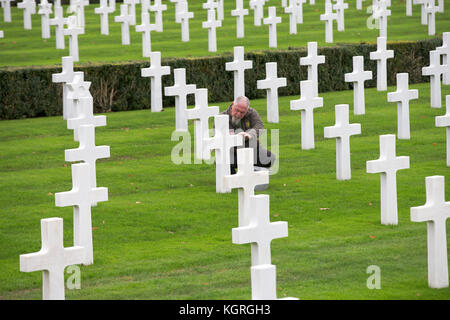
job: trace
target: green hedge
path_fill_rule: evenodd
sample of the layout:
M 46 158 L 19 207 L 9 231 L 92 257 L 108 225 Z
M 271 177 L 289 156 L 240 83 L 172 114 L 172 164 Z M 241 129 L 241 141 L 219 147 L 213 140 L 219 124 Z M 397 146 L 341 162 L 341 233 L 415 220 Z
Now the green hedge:
M 61 72 L 61 66 L 39 68 L 4 68 L 0 70 L 0 119 L 13 119 L 18 118 L 60 115 L 62 111 L 62 85 L 52 83 L 52 74 Z M 141 68 L 149 67 L 149 61 L 134 62 L 115 64 L 87 65 L 76 67 L 76 71 L 84 71 L 86 81 L 92 81 L 90 91 L 94 98 L 94 107 L 96 113 L 150 108 L 150 79 L 141 77 Z M 233 60 L 232 52 L 217 57 L 181 58 L 162 59 L 162 65 L 169 65 L 172 72 L 170 76 L 163 76 L 163 87 L 173 85 L 173 68 L 185 68 L 187 83 L 196 84 L 198 88 L 208 88 L 209 102 L 229 101 L 233 100 L 233 73 L 225 70 L 225 63 Z M 299 95 L 299 81 L 307 79 L 307 67 L 299 65 L 299 58 L 307 55 L 306 48 L 292 48 L 284 51 L 278 50 L 247 52 L 244 58 L 253 60 L 253 69 L 245 70 L 246 94 L 250 99 L 266 97 L 265 90 L 256 89 L 256 81 L 265 78 L 265 62 L 278 62 L 278 77 L 287 77 L 287 86 L 279 89 L 279 95 Z M 326 63 L 319 66 L 319 92 L 351 89 L 351 84 L 344 82 L 344 74 L 352 71 L 352 57 L 356 55 L 364 55 L 365 70 L 372 70 L 374 76 L 372 80 L 365 82 L 366 87 L 376 87 L 376 61 L 369 60 L 369 53 L 376 50 L 376 44 L 360 44 L 356 45 L 338 44 L 337 46 L 319 48 L 319 54 L 326 56 Z M 397 73 L 408 72 L 410 83 L 427 82 L 430 78 L 421 76 L 421 68 L 429 64 L 429 51 L 443 44 L 441 37 L 436 39 L 413 42 L 388 43 L 388 49 L 394 49 L 394 58 L 388 60 L 388 85 L 395 85 Z M 174 97 L 163 96 L 163 107 L 174 106 Z M 188 98 L 189 105 L 195 103 L 191 94 Z

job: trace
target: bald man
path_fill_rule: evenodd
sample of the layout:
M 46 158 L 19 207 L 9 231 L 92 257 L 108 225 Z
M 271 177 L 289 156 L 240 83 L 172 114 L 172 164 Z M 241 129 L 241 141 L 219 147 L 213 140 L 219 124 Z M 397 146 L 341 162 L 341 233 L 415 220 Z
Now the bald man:
M 250 102 L 248 98 L 244 96 L 241 96 L 236 98 L 234 102 L 224 111 L 220 114 L 225 114 L 229 116 L 229 122 L 230 132 L 233 134 L 239 134 L 244 136 L 245 143 L 245 147 L 252 147 L 257 157 L 254 166 L 269 168 L 274 164 L 275 158 L 274 154 L 260 146 L 258 138 L 261 132 L 264 128 L 264 125 L 259 115 L 256 110 L 250 107 Z M 232 174 L 236 173 L 237 163 L 237 149 L 235 146 L 234 151 L 234 155 L 231 160 L 231 172 Z

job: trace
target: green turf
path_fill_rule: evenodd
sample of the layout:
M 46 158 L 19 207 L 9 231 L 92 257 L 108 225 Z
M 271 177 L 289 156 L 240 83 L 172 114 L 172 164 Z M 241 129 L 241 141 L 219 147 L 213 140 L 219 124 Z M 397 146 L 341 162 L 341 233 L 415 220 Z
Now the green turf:
M 315 110 L 315 149 L 302 151 L 300 145 L 300 112 L 289 110 L 289 101 L 298 97 L 280 97 L 280 124 L 265 124 L 270 137 L 279 129 L 279 172 L 271 176 L 269 190 L 257 193 L 270 195 L 270 221 L 288 221 L 289 237 L 272 241 L 272 262 L 277 268 L 277 297 L 293 296 L 302 299 L 449 299 L 449 289 L 430 289 L 427 283 L 427 224 L 410 222 L 410 207 L 425 204 L 425 176 L 446 175 L 446 199 L 450 201 L 449 169 L 446 165 L 445 129 L 434 127 L 434 117 L 445 113 L 444 109 L 430 109 L 428 84 L 415 84 L 410 87 L 418 89 L 420 98 L 411 102 L 411 140 L 397 140 L 397 156 L 410 156 L 411 168 L 397 173 L 399 220 L 398 226 L 380 225 L 380 175 L 365 173 L 366 161 L 379 158 L 379 135 L 396 133 L 397 105 L 386 101 L 386 92 L 366 89 L 366 115 L 355 116 L 351 105 L 350 123 L 361 123 L 362 134 L 351 138 L 352 180 L 336 181 L 335 162 L 335 140 L 323 138 L 323 127 L 334 125 L 334 104 L 352 103 L 352 91 L 323 93 L 324 107 Z M 109 189 L 109 200 L 92 209 L 94 249 L 94 265 L 81 267 L 81 290 L 66 290 L 66 299 L 250 299 L 250 245 L 234 245 L 231 240 L 231 229 L 238 225 L 238 199 L 236 190 L 228 194 L 215 194 L 215 166 L 206 164 L 175 164 L 171 162 L 171 150 L 180 142 L 171 140 L 174 123 L 174 108 L 169 108 L 158 114 L 145 110 L 107 114 L 107 126 L 96 129 L 96 145 L 110 145 L 111 157 L 97 162 L 97 185 Z M 41 272 L 19 273 L 19 255 L 40 250 L 40 218 L 63 217 L 65 246 L 73 245 L 72 207 L 55 208 L 54 193 L 71 190 L 71 164 L 64 161 L 64 150 L 78 147 L 61 117 L 0 121 L 0 266 L 0 299 L 41 299 Z M 367 269 L 371 264 L 381 268 L 381 290 L 370 290 L 366 287 Z M 266 123 L 265 99 L 251 101 Z M 450 93 L 450 86 L 442 88 L 443 96 Z M 222 111 L 229 102 L 219 103 Z
M 241 45 L 248 51 L 268 49 L 268 26 L 264 25 L 258 27 L 253 25 L 253 10 L 245 18 L 245 39 L 236 39 L 236 19 L 229 14 L 234 7 L 234 1 L 225 1 L 225 19 L 217 32 L 217 45 L 218 51 L 214 53 L 208 52 L 208 30 L 202 28 L 202 22 L 207 20 L 207 11 L 200 6 L 204 1 L 190 1 L 190 11 L 194 12 L 194 18 L 190 22 L 190 42 L 181 42 L 181 25 L 174 22 L 174 3 L 167 2 L 168 10 L 164 12 L 164 33 L 152 32 L 152 50 L 161 51 L 163 57 L 184 57 L 214 55 L 232 51 L 234 46 Z M 4 31 L 5 37 L 0 40 L 0 67 L 9 66 L 53 65 L 61 63 L 61 57 L 69 55 L 68 38 L 64 50 L 56 49 L 54 27 L 52 27 L 52 38 L 47 40 L 41 39 L 40 15 L 33 15 L 33 30 L 23 30 L 23 11 L 15 7 L 12 10 L 12 23 L 4 23 L 0 16 L 0 30 Z M 147 60 L 142 57 L 142 48 L 141 33 L 135 32 L 134 26 L 130 27 L 131 46 L 121 46 L 121 24 L 114 22 L 114 16 L 119 16 L 119 4 L 117 4 L 115 13 L 109 15 L 110 36 L 100 35 L 100 17 L 93 11 L 99 4 L 94 4 L 86 7 L 86 33 L 79 37 L 79 64 L 94 62 L 113 62 L 135 60 Z M 324 11 L 324 1 L 317 1 L 315 5 L 304 4 L 304 22 L 298 26 L 298 35 L 289 35 L 289 15 L 281 11 L 280 1 L 271 0 L 266 4 L 265 15 L 269 5 L 278 5 L 278 16 L 282 16 L 282 23 L 278 25 L 278 49 L 306 46 L 308 41 L 317 41 L 320 47 L 325 45 L 325 22 L 320 21 L 320 16 Z M 405 0 L 392 0 L 392 14 L 388 19 L 388 41 L 407 41 L 433 38 L 429 36 L 427 26 L 420 24 L 420 5 L 413 5 L 413 17 L 405 16 Z M 349 1 L 349 8 L 345 13 L 345 32 L 337 32 L 335 23 L 334 28 L 334 43 L 356 43 L 365 42 L 376 43 L 376 38 L 379 34 L 378 29 L 369 29 L 367 25 L 374 22 L 368 21 L 370 14 L 366 12 L 372 1 L 367 0 L 363 4 L 363 11 L 356 10 L 355 1 Z M 436 13 L 436 37 L 447 31 L 450 26 L 450 14 Z M 140 24 L 140 6 L 137 6 L 137 23 Z M 450 0 L 445 0 L 445 7 L 450 8 Z M 247 8 L 248 3 L 244 1 Z

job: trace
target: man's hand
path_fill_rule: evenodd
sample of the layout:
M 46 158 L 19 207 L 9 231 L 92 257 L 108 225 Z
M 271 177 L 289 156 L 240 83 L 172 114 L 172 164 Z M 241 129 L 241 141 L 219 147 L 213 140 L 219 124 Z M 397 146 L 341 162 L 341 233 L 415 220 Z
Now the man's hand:
M 249 134 L 243 131 L 238 133 L 239 135 L 243 135 L 245 140 L 249 140 L 252 136 Z

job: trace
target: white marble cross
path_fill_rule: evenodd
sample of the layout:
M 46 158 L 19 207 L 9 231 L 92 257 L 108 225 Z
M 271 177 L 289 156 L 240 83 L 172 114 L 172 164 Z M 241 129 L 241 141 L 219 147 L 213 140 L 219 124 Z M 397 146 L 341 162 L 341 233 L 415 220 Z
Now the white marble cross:
M 358 10 L 362 10 L 362 2 L 366 0 L 356 0 L 356 9 Z
M 238 188 L 238 215 L 239 213 L 238 224 L 239 227 L 245 226 L 249 226 L 251 222 L 251 217 L 252 203 L 250 197 L 254 195 L 255 187 L 258 185 L 269 183 L 269 171 L 254 171 L 254 161 L 255 157 L 253 148 L 237 148 L 237 156 L 238 170 L 236 174 L 226 176 L 223 178 L 225 187 L 231 189 Z
M 63 233 L 63 218 L 49 218 L 47 219 L 41 219 L 41 250 L 38 252 L 20 255 L 20 272 L 26 272 L 43 271 L 42 286 L 42 290 L 43 300 L 65 300 L 65 291 L 64 270 L 66 266 L 80 264 L 84 261 L 85 252 L 85 248 L 79 246 L 75 246 L 64 248 Z
M 344 10 L 348 8 L 348 3 L 345 3 L 344 0 L 336 0 L 336 4 L 333 4 L 333 9 L 336 10 L 337 16 L 337 30 L 339 31 L 343 31 L 345 30 L 344 15 Z
M 315 147 L 314 140 L 314 125 L 313 112 L 315 108 L 323 107 L 323 98 L 319 97 L 314 94 L 314 85 L 312 80 L 306 80 L 300 82 L 300 90 L 301 98 L 298 100 L 292 100 L 290 103 L 290 110 L 301 110 L 301 146 L 303 150 L 312 149 Z
M 108 201 L 108 189 L 103 187 L 99 188 L 91 186 L 90 167 L 89 163 L 78 163 L 76 164 L 72 164 L 72 186 L 73 184 L 72 191 L 55 193 L 55 206 L 60 207 L 73 206 L 74 220 L 73 219 L 74 235 L 74 245 L 84 247 L 86 251 L 82 264 L 89 265 L 93 263 L 92 223 L 91 216 L 91 206 L 99 202 Z
M 224 176 L 230 175 L 231 156 L 234 147 L 243 145 L 243 136 L 236 134 L 230 134 L 229 121 L 229 116 L 224 114 L 225 115 L 214 115 L 214 137 L 204 139 L 203 144 L 204 152 L 209 155 L 214 148 L 215 152 L 216 180 L 216 193 L 227 193 L 231 192 L 231 189 L 225 187 L 223 179 Z
M 206 0 L 208 1 L 202 4 L 203 9 L 211 10 L 215 10 L 217 9 L 219 5 L 217 1 L 216 3 L 216 0 Z
M 67 128 L 73 130 L 74 130 L 74 141 L 81 141 L 80 132 L 80 127 L 83 125 L 92 125 L 95 127 L 102 126 L 106 126 L 106 116 L 102 115 L 94 116 L 93 109 L 93 98 L 90 96 L 79 97 L 77 105 L 76 103 L 77 109 L 77 113 L 78 113 L 77 117 L 73 118 L 67 120 Z
M 50 37 L 50 26 L 49 22 L 50 18 L 50 14 L 52 13 L 52 5 L 50 2 L 49 4 L 47 0 L 41 0 L 39 7 L 38 14 L 41 15 L 41 26 L 42 38 L 47 39 L 51 38 Z
M 265 89 L 267 93 L 267 121 L 271 123 L 279 123 L 279 113 L 278 92 L 278 88 L 287 86 L 287 82 L 286 78 L 278 78 L 277 71 L 277 62 L 266 63 L 266 78 L 262 80 L 257 80 L 257 89 Z
M 81 98 L 90 97 L 92 98 L 89 89 L 91 82 L 84 81 L 84 72 L 73 72 L 72 82 L 66 82 L 67 92 L 66 98 L 69 102 L 66 111 L 67 115 L 68 127 L 70 129 L 74 129 L 74 135 L 75 141 L 78 141 L 78 137 L 77 130 L 75 130 L 75 127 L 70 127 L 70 120 L 76 118 L 80 117 L 80 111 L 79 113 L 80 106 L 79 106 Z
M 435 1 L 433 0 L 429 1 L 428 1 L 425 6 L 425 12 L 427 16 L 428 22 L 428 35 L 434 35 L 435 33 L 435 16 L 436 12 L 439 12 L 439 7 L 435 5 Z
M 218 19 L 222 21 L 223 19 L 224 21 L 224 0 L 216 0 L 218 1 L 218 5 L 217 10 Z
M 128 5 L 128 12 L 131 18 L 130 23 L 130 25 L 136 25 L 136 4 L 139 4 L 140 0 L 124 0 L 124 4 Z
M 438 47 L 436 47 L 436 49 L 442 57 L 442 58 L 443 66 L 442 64 L 443 72 L 443 76 L 442 83 L 445 85 L 450 85 L 450 32 L 443 32 L 442 37 L 442 46 Z
M 385 0 L 377 0 L 375 5 L 371 8 L 373 8 L 373 15 L 372 13 L 373 18 L 378 19 L 379 19 L 379 32 L 380 30 L 379 36 L 382 37 L 387 37 L 387 17 L 391 15 L 391 10 L 387 9 L 387 1 Z
M 179 20 L 181 24 L 181 38 L 183 42 L 187 42 L 190 40 L 189 23 L 189 19 L 191 19 L 194 17 L 194 13 L 188 11 L 188 5 L 187 1 L 183 2 L 180 2 L 178 6 L 179 9 L 176 13 L 176 20 Z
M 225 67 L 226 71 L 233 71 L 234 77 L 234 99 L 240 96 L 245 96 L 245 70 L 253 67 L 253 60 L 244 60 L 244 47 L 240 46 L 234 46 L 234 60 L 231 62 L 226 62 Z
M 303 3 L 306 3 L 306 0 L 294 0 L 294 5 L 296 9 L 296 17 L 298 25 L 303 23 Z
M 132 21 L 132 17 L 133 16 L 128 13 L 128 5 L 124 4 L 120 6 L 120 16 L 115 16 L 114 18 L 115 22 L 120 22 L 121 24 L 121 37 L 122 45 L 128 45 L 130 44 L 130 40 L 129 27 Z
M 216 52 L 217 50 L 216 28 L 223 26 L 220 20 L 216 20 L 216 11 L 212 9 L 208 11 L 208 20 L 203 22 L 202 23 L 202 28 L 207 28 L 208 30 L 208 51 L 211 52 Z
M 68 10 L 69 13 L 74 13 L 77 19 L 76 18 L 76 23 L 77 27 L 79 27 L 83 28 L 83 32 L 84 32 L 85 22 L 85 9 L 84 7 L 89 5 L 89 1 L 87 0 L 71 0 L 70 3 Z
M 324 128 L 324 138 L 336 138 L 336 174 L 338 180 L 347 180 L 351 179 L 350 147 L 350 136 L 352 135 L 361 134 L 361 124 L 349 124 L 349 107 L 347 104 L 335 105 L 335 112 L 336 122 L 334 126 Z
M 264 7 L 266 0 L 250 0 L 249 5 L 252 10 L 254 10 L 254 25 L 257 26 L 261 26 L 261 20 L 263 19 L 264 13 Z
M 187 94 L 195 94 L 196 90 L 196 85 L 192 84 L 186 85 L 186 68 L 179 68 L 174 70 L 174 85 L 170 87 L 164 87 L 166 97 L 167 96 L 175 96 L 175 125 L 176 131 L 186 132 L 188 131 L 187 106 Z
M 3 9 L 3 14 L 4 22 L 11 22 L 11 2 L 15 0 L 1 0 L 0 2 Z
M 78 27 L 76 23 L 76 16 L 73 15 L 68 17 L 68 19 L 67 28 L 63 31 L 65 36 L 69 36 L 69 48 L 70 56 L 72 56 L 74 61 L 79 61 L 78 35 L 85 33 L 82 27 Z
M 428 0 L 413 0 L 413 4 L 417 4 L 421 5 L 421 24 L 423 25 L 427 25 L 427 14 L 425 12 L 425 7 Z
M 244 16 L 249 14 L 248 9 L 244 9 L 243 6 L 243 0 L 236 0 L 236 7 L 235 9 L 231 11 L 231 16 L 235 16 L 236 18 L 236 37 L 239 38 L 243 38 L 244 36 Z
M 150 77 L 151 83 L 151 112 L 159 112 L 163 110 L 162 101 L 162 76 L 171 74 L 170 66 L 161 66 L 161 52 L 156 51 L 150 53 L 150 67 L 141 69 L 141 77 Z
M 445 202 L 445 180 L 444 176 L 430 176 L 425 178 L 426 188 L 426 202 L 424 206 L 413 207 L 410 209 L 411 221 L 418 222 L 427 222 L 427 237 L 428 259 L 428 285 L 432 288 L 447 288 L 449 284 L 447 249 L 446 218 L 450 217 L 450 202 Z
M 60 73 L 52 74 L 52 82 L 57 83 L 63 83 L 63 119 L 67 119 L 74 116 L 74 111 L 73 100 L 69 100 L 67 97 L 68 92 L 68 88 L 67 83 L 71 83 L 74 77 L 73 62 L 73 56 L 68 56 L 66 57 L 62 57 L 62 72 Z
M 364 56 L 353 56 L 353 73 L 345 73 L 345 82 L 352 82 L 354 91 L 354 114 L 358 115 L 365 114 L 365 106 L 364 81 L 372 79 L 372 71 L 364 71 Z
M 285 10 L 285 13 L 289 14 L 289 33 L 292 34 L 297 34 L 297 15 L 296 0 L 290 0 L 289 2 L 289 6 L 286 6 L 284 12 Z
M 182 21 L 178 20 L 177 15 L 179 11 L 179 5 L 184 2 L 187 2 L 187 0 L 170 0 L 170 2 L 174 2 L 175 4 L 175 21 L 176 23 L 180 23 Z
M 268 8 L 268 17 L 263 19 L 263 24 L 265 24 L 269 25 L 269 47 L 273 48 L 277 48 L 277 24 L 281 23 L 281 17 L 277 17 L 276 14 L 276 7 L 272 6 Z
M 406 16 L 412 16 L 412 2 L 414 1 L 410 0 L 406 0 Z
M 109 35 L 109 14 L 113 12 L 115 8 L 110 7 L 108 3 L 108 0 L 100 0 L 100 7 L 94 9 L 95 14 L 99 14 L 100 15 L 101 29 L 101 34 L 105 35 Z
M 430 76 L 430 103 L 432 108 L 441 108 L 441 75 L 443 74 L 444 70 L 443 66 L 440 63 L 440 55 L 437 50 L 433 50 L 429 52 L 429 57 L 430 65 L 422 68 L 422 76 Z
M 381 224 L 386 225 L 398 225 L 397 192 L 396 171 L 403 169 L 408 169 L 410 165 L 408 156 L 396 157 L 396 138 L 394 134 L 379 135 L 380 151 L 380 156 L 378 160 L 366 161 L 366 171 L 369 173 L 381 173 L 380 177 L 381 189 L 380 203 L 381 211 Z
M 56 48 L 59 49 L 64 49 L 65 47 L 64 34 L 64 25 L 66 25 L 68 21 L 68 18 L 64 18 L 63 13 L 63 8 L 60 6 L 55 6 L 54 9 L 54 18 L 50 19 L 50 25 L 55 25 L 56 27 L 55 38 L 56 36 Z
M 337 20 L 338 17 L 336 13 L 333 12 L 332 6 L 331 2 L 326 2 L 325 5 L 325 13 L 320 15 L 320 20 L 325 21 L 325 42 L 330 43 L 334 42 L 333 41 L 333 20 Z
M 65 161 L 71 162 L 82 161 L 89 164 L 90 171 L 91 187 L 97 187 L 96 176 L 96 163 L 97 159 L 102 159 L 110 157 L 110 146 L 95 146 L 95 124 L 85 124 L 79 126 L 78 129 L 79 140 L 80 142 L 79 147 L 75 149 L 65 149 Z
M 149 7 L 149 11 L 151 12 L 155 12 L 155 19 L 156 31 L 159 32 L 163 32 L 163 11 L 167 11 L 167 5 L 161 3 L 161 0 L 154 0 L 154 4 Z M 186 2 L 185 1 L 187 7 L 187 0 Z
M 151 49 L 151 31 L 156 31 L 157 29 L 157 25 L 155 24 L 151 24 L 150 21 L 150 16 L 148 12 L 142 12 L 141 15 L 141 25 L 136 25 L 136 32 L 142 32 L 142 53 L 143 57 L 150 57 Z
M 24 14 L 23 12 L 24 18 L 24 29 L 29 30 L 33 29 L 32 28 L 32 22 L 31 15 L 36 13 L 36 2 L 33 0 L 23 0 L 22 2 L 18 3 L 17 4 L 17 8 L 22 9 L 24 9 Z
M 447 166 L 450 166 L 450 95 L 446 95 L 446 114 L 442 116 L 437 116 L 435 119 L 435 123 L 436 127 L 446 127 L 446 150 L 447 158 L 446 162 Z
M 409 90 L 408 83 L 409 73 L 399 73 L 396 75 L 397 81 L 397 91 L 388 93 L 387 98 L 389 102 L 397 102 L 397 118 L 398 126 L 397 124 L 398 136 L 399 139 L 410 139 L 410 129 L 409 106 L 409 101 L 413 99 L 418 99 L 418 89 Z
M 377 51 L 370 52 L 370 60 L 377 60 L 377 91 L 383 91 L 387 90 L 387 60 L 394 57 L 394 50 L 386 50 L 386 37 L 377 37 Z
M 318 64 L 325 64 L 325 56 L 321 55 L 317 55 L 317 42 L 308 42 L 308 56 L 300 58 L 300 65 L 307 65 L 308 79 L 313 82 L 313 87 L 314 95 L 317 96 L 318 94 Z
M 232 229 L 232 242 L 235 244 L 246 244 L 251 243 L 251 254 L 252 266 L 264 265 L 271 264 L 271 250 L 270 245 L 272 240 L 289 236 L 288 235 L 288 225 L 286 221 L 270 222 L 270 218 L 269 195 L 264 194 L 249 196 L 250 209 L 249 210 L 249 224 L 237 227 Z
M 200 89 L 196 89 L 195 94 L 195 107 L 191 109 L 187 109 L 186 112 L 188 120 L 194 120 L 195 150 L 196 158 L 200 160 L 210 160 L 210 152 L 205 152 L 204 144 L 204 140 L 210 138 L 209 131 L 209 118 L 219 114 L 219 106 L 208 106 L 208 89 L 202 88 Z

